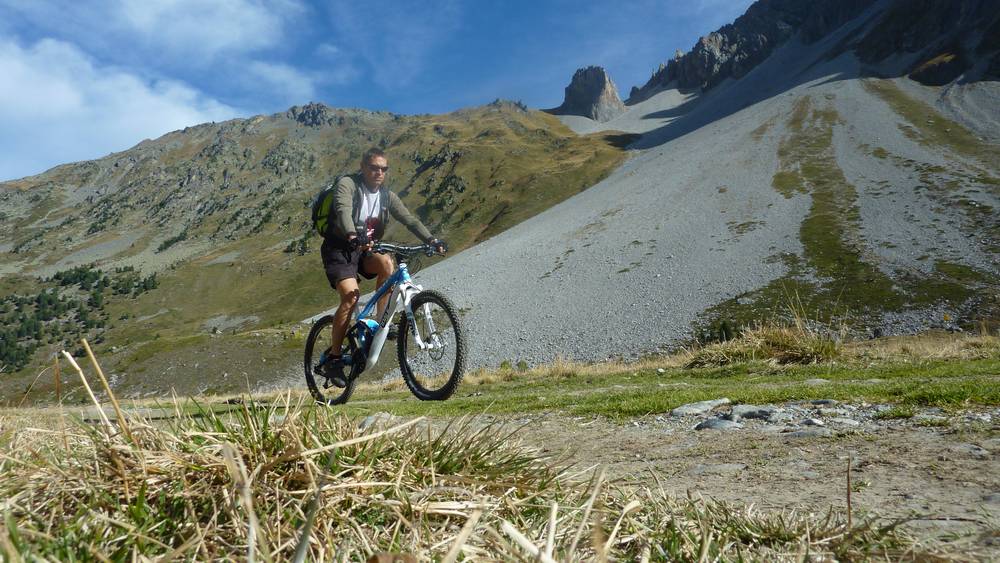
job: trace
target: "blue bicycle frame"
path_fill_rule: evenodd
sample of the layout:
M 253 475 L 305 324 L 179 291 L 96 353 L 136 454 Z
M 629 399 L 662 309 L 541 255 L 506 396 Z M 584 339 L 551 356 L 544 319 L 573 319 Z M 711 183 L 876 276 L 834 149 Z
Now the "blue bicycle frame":
M 421 350 L 432 349 L 440 345 L 439 343 L 425 343 L 421 337 L 419 328 L 414 320 L 414 316 L 411 307 L 412 298 L 423 290 L 422 286 L 414 284 L 408 271 L 406 263 L 401 260 L 396 269 L 387 281 L 381 285 L 355 317 L 355 323 L 360 322 L 369 317 L 375 308 L 378 302 L 387 292 L 392 291 L 387 307 L 379 321 L 379 328 L 372 336 L 369 346 L 365 370 L 369 369 L 376 364 L 388 334 L 388 327 L 397 310 L 401 305 L 412 330 L 412 335 L 417 345 Z M 428 314 L 424 320 L 426 334 L 434 334 L 433 321 Z

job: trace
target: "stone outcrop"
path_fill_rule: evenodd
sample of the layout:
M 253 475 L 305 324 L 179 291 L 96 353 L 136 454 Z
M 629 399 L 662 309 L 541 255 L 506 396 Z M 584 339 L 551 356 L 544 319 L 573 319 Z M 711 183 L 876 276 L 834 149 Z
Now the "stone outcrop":
M 566 88 L 564 101 L 562 105 L 548 112 L 559 115 L 580 115 L 602 122 L 610 120 L 624 112 L 625 107 L 619 96 L 617 89 L 603 67 L 591 66 L 576 71 L 570 83 Z
M 994 4 L 994 15 L 1000 3 L 974 0 L 895 0 L 881 15 L 873 26 L 857 44 L 856 52 L 861 60 L 868 63 L 875 63 L 897 54 L 920 52 L 933 45 L 957 39 L 959 34 L 968 34 L 984 4 Z
M 323 104 L 312 102 L 302 106 L 294 106 L 287 110 L 286 114 L 289 118 L 298 122 L 308 127 L 317 127 L 334 124 L 338 117 L 333 109 Z
M 908 70 L 910 78 L 929 85 L 942 85 L 952 82 L 974 67 L 979 60 L 988 61 L 997 56 L 1000 44 L 1000 0 L 895 0 L 889 8 L 882 13 L 874 25 L 857 44 L 856 53 L 863 62 L 876 64 L 890 57 L 903 54 L 916 55 L 914 64 Z M 970 76 L 976 80 L 980 76 Z
M 993 57 L 984 73 L 984 78 L 989 78 L 995 80 L 1000 80 L 1000 51 L 993 56 Z
M 873 66 L 895 55 L 915 55 L 914 62 L 906 71 L 913 78 L 929 84 L 943 84 L 954 80 L 981 60 L 985 61 L 985 75 L 994 73 L 1000 47 L 1000 0 L 892 0 L 881 4 L 875 0 L 758 0 L 735 22 L 701 38 L 692 50 L 660 65 L 644 86 L 632 88 L 628 102 L 636 103 L 668 87 L 708 90 L 728 78 L 740 78 L 768 57 L 775 49 L 796 36 L 806 44 L 814 43 L 867 12 L 871 19 L 858 27 L 859 32 L 850 36 L 831 55 L 854 50 L 861 61 Z
M 728 78 L 740 78 L 768 57 L 778 47 L 800 32 L 804 41 L 811 42 L 819 39 L 856 17 L 873 4 L 876 0 L 759 0 L 732 24 L 727 25 L 701 38 L 690 52 L 675 57 L 660 67 L 642 87 L 633 87 L 630 93 L 629 104 L 640 101 L 672 84 L 681 89 L 709 89 Z
M 866 10 L 872 7 L 876 2 L 872 0 L 827 0 L 813 3 L 812 8 L 806 17 L 800 30 L 800 37 L 804 43 L 809 44 L 816 42 L 862 14 Z

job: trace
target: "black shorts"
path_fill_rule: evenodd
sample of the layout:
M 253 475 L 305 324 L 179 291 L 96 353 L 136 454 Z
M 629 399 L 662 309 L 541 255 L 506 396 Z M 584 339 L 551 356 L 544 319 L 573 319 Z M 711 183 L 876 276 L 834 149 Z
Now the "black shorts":
M 324 269 L 331 287 L 336 290 L 338 281 L 350 278 L 356 278 L 360 275 L 366 279 L 375 279 L 376 274 L 365 271 L 361 260 L 368 254 L 362 250 L 338 248 L 332 245 L 324 244 L 321 248 L 321 253 Z

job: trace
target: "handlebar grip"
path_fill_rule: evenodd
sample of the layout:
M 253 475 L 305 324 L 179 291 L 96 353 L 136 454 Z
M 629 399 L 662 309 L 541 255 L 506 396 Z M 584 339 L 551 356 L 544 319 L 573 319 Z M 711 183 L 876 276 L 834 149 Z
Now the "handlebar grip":
M 436 252 L 436 245 L 432 244 L 426 244 L 406 246 L 383 242 L 379 242 L 374 244 L 372 251 L 378 253 L 394 253 L 402 255 L 413 255 L 419 253 L 424 253 L 429 256 L 433 256 Z

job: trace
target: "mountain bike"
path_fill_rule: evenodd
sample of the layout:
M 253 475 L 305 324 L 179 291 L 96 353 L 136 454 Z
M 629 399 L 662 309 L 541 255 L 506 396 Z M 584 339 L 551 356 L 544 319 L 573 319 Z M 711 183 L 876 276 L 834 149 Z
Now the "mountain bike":
M 433 256 L 436 250 L 429 244 L 410 246 L 378 242 L 373 247 L 371 252 L 394 255 L 397 266 L 390 278 L 378 289 L 360 311 L 356 304 L 352 316 L 353 322 L 340 346 L 344 362 L 345 387 L 337 387 L 324 373 L 331 346 L 333 315 L 323 316 L 313 324 L 306 342 L 304 364 L 306 383 L 316 402 L 331 405 L 345 403 L 350 397 L 361 374 L 375 366 L 389 334 L 392 321 L 397 312 L 401 312 L 396 337 L 399 370 L 410 391 L 420 400 L 446 400 L 454 393 L 465 372 L 465 341 L 456 311 L 450 300 L 437 291 L 427 290 L 413 282 L 406 261 L 418 254 Z M 371 318 L 379 299 L 391 291 L 391 296 L 380 319 Z

